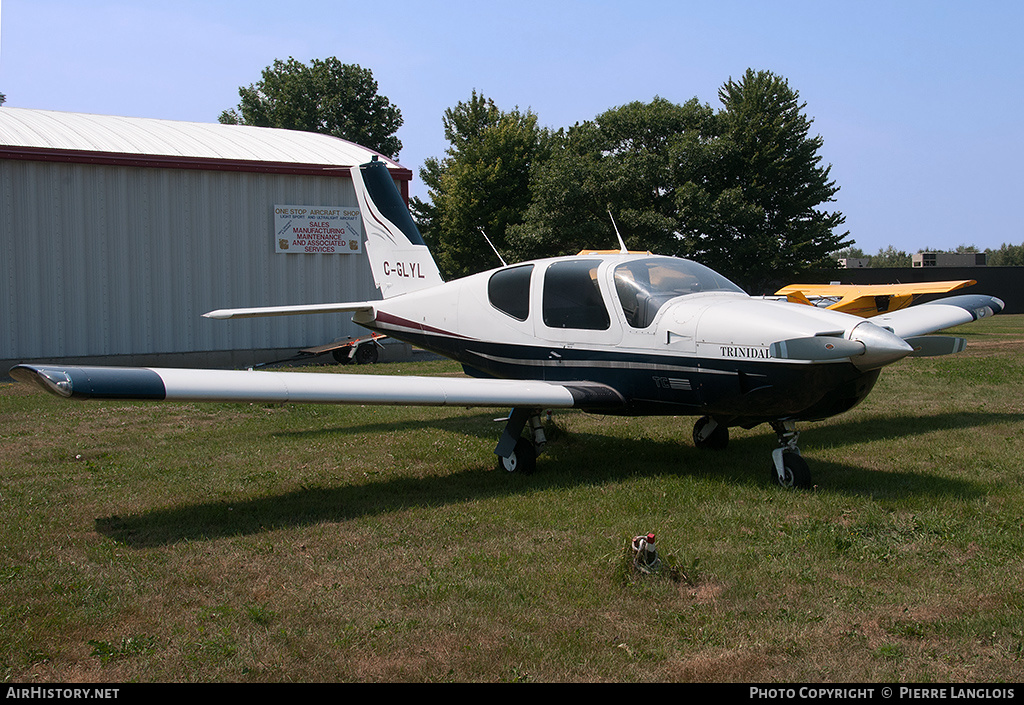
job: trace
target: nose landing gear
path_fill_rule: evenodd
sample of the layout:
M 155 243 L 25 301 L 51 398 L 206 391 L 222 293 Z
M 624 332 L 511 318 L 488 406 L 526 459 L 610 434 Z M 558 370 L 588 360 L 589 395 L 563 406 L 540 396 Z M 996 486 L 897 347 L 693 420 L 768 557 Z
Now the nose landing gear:
M 773 451 L 772 456 L 773 460 L 770 471 L 772 481 L 780 486 L 787 488 L 808 488 L 812 486 L 810 470 L 806 462 L 801 456 L 797 443 L 799 432 L 795 429 L 795 421 L 777 421 L 770 424 L 779 438 L 780 448 Z

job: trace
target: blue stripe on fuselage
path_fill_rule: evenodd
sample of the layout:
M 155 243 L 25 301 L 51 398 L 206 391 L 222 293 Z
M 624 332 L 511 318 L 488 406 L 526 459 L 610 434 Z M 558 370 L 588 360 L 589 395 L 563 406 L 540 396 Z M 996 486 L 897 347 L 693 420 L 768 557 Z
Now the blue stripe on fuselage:
M 879 374 L 862 372 L 849 362 L 812 364 L 759 360 L 721 359 L 537 345 L 505 344 L 417 332 L 381 330 L 389 335 L 455 360 L 485 376 L 508 379 L 540 380 L 559 383 L 582 381 L 596 382 L 612 387 L 628 401 L 624 408 L 604 413 L 683 415 L 712 415 L 728 418 L 762 421 L 784 418 L 821 419 L 849 409 L 867 395 Z

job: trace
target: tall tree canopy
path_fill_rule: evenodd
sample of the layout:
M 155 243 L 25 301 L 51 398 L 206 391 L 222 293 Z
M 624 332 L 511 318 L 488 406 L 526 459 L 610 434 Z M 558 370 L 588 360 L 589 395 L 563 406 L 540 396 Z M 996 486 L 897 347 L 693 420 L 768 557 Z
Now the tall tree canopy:
M 432 204 L 416 203 L 418 216 L 431 232 L 434 241 L 453 252 L 449 273 L 464 273 L 492 266 L 494 261 L 476 239 L 479 226 L 501 238 L 508 257 L 517 260 L 574 253 L 585 248 L 615 247 L 614 221 L 630 249 L 694 258 L 720 271 L 754 293 L 806 270 L 836 267 L 830 254 L 851 244 L 847 233 L 836 233 L 846 218 L 840 213 L 823 210 L 839 191 L 827 166 L 821 164 L 822 137 L 810 135 L 811 120 L 804 115 L 805 106 L 786 80 L 771 73 L 748 70 L 740 80 L 726 82 L 718 93 L 723 107 L 717 111 L 693 98 L 681 106 L 659 97 L 648 103 L 633 102 L 556 133 L 537 129 L 534 114 L 502 113 L 481 95 L 445 113 L 446 134 L 451 145 L 444 160 L 429 160 L 421 175 L 430 190 Z
M 531 184 L 532 200 L 523 223 L 512 228 L 509 238 L 515 257 L 522 259 L 574 253 L 582 249 L 605 249 L 616 247 L 616 226 L 631 249 L 649 250 L 664 254 L 678 254 L 679 247 L 672 145 L 683 135 L 710 137 L 714 118 L 711 110 L 694 99 L 681 106 L 657 97 L 650 103 L 635 102 L 609 111 L 558 134 L 549 158 L 535 168 Z
M 536 115 L 529 111 L 500 111 L 492 100 L 474 91 L 470 100 L 447 110 L 443 118 L 445 136 L 450 144 L 444 159 L 428 158 L 419 174 L 428 188 L 431 204 L 413 198 L 412 209 L 443 273 L 447 276 L 461 276 L 500 264 L 484 239 L 484 233 L 501 253 L 507 251 L 506 233 L 510 225 L 520 222 L 530 202 L 530 176 L 533 165 L 546 158 L 548 135 L 538 127 Z
M 838 234 L 834 232 L 846 219 L 841 213 L 820 211 L 821 206 L 832 201 L 839 188 L 829 177 L 831 166 L 821 166 L 822 137 L 810 135 L 811 121 L 803 113 L 805 106 L 786 80 L 769 72 L 756 72 L 748 69 L 740 81 L 728 80 L 718 93 L 724 109 L 718 114 L 716 139 L 710 141 L 685 135 L 673 146 L 680 187 L 675 197 L 684 245 L 680 251 L 730 276 L 756 294 L 772 281 L 786 280 L 807 269 L 826 269 L 836 267 L 830 253 L 852 244 L 847 232 Z
M 397 157 L 402 145 L 395 134 L 403 123 L 400 110 L 385 97 L 377 94 L 378 86 L 370 70 L 354 64 L 343 64 L 335 57 L 323 60 L 313 59 L 309 66 L 290 57 L 287 61 L 275 60 L 273 65 L 264 69 L 260 81 L 247 87 L 239 87 L 240 102 L 236 109 L 224 110 L 218 118 L 221 123 L 283 128 L 323 133 L 351 141 L 393 158 Z

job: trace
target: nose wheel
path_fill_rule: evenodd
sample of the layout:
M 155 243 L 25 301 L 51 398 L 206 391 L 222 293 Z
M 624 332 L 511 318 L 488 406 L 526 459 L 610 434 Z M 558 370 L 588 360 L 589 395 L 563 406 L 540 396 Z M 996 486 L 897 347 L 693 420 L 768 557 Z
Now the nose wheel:
M 794 421 L 779 421 L 771 424 L 778 436 L 781 447 L 772 452 L 773 461 L 770 470 L 772 481 L 782 487 L 789 488 L 812 488 L 810 469 L 801 455 L 797 443 L 799 433 L 796 429 Z

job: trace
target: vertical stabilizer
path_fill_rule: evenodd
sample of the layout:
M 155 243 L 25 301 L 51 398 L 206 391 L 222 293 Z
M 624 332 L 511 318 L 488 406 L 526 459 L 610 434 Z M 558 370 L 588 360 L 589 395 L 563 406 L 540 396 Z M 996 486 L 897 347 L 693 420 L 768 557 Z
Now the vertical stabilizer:
M 438 269 L 400 194 L 386 165 L 379 160 L 351 168 L 352 178 L 361 211 L 367 251 L 375 282 L 384 299 L 439 285 L 443 282 Z

